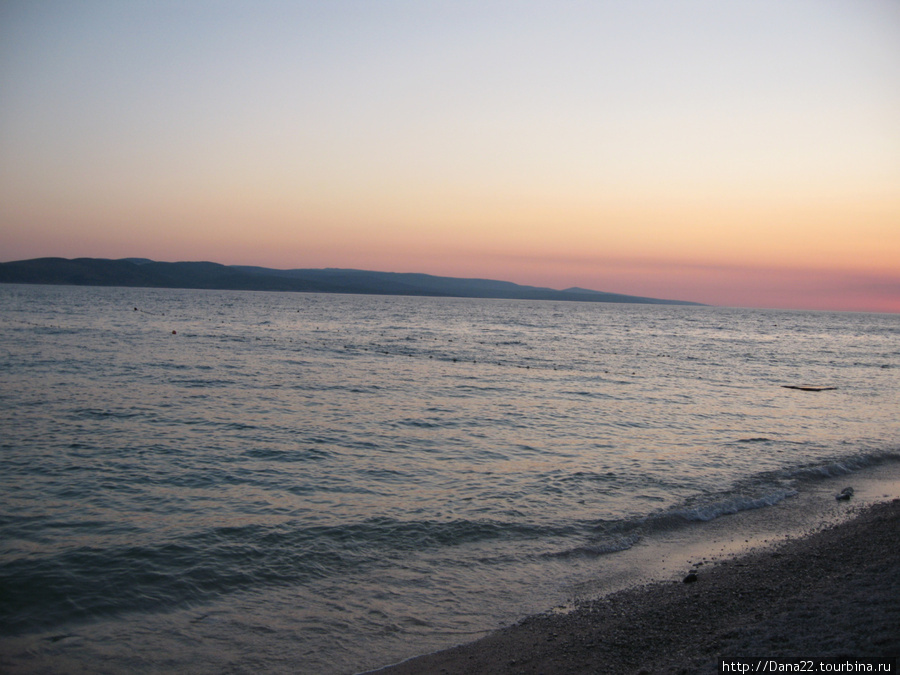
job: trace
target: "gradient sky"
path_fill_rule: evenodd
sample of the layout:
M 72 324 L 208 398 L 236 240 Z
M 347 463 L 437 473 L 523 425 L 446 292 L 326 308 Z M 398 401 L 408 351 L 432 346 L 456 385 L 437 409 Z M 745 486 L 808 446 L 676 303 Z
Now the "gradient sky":
M 729 305 L 900 312 L 900 0 L 594 0 L 589 2 L 273 1 L 3 0 L 0 4 L 0 261 L 50 256 L 200 260 L 279 267 L 344 267 L 494 278 L 557 288 L 573 287 Z

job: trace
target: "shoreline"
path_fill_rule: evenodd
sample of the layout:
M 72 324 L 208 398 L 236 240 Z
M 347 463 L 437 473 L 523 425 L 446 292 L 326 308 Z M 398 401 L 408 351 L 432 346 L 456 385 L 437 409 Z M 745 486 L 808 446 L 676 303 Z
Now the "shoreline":
M 695 566 L 696 582 L 665 580 L 626 589 L 581 604 L 569 614 L 539 614 L 473 642 L 370 671 L 379 675 L 401 675 L 505 673 L 552 675 L 566 673 L 717 673 L 722 659 L 746 657 L 781 658 L 900 657 L 900 499 L 895 499 L 862 507 L 856 517 L 811 534 L 719 561 L 709 567 Z

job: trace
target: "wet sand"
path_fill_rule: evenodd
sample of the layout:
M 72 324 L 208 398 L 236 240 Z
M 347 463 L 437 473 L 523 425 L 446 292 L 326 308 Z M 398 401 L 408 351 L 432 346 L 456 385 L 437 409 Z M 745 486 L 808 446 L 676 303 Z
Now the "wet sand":
M 465 674 L 686 673 L 717 673 L 721 661 L 735 657 L 807 658 L 900 656 L 900 498 L 866 508 L 854 519 L 805 537 L 696 569 L 696 581 L 663 581 L 629 589 L 584 604 L 571 613 L 538 615 L 466 645 L 419 657 L 375 672 L 381 675 Z

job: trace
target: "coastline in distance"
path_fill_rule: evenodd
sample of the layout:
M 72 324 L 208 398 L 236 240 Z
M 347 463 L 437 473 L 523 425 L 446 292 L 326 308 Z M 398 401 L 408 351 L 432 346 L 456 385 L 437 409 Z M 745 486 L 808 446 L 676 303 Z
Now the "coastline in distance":
M 575 301 L 683 305 L 699 306 L 703 303 L 609 293 L 573 287 L 563 290 L 522 285 L 505 281 L 435 276 L 421 273 L 401 273 L 329 268 L 283 270 L 250 266 L 229 266 L 211 262 L 159 262 L 141 258 L 111 259 L 89 258 L 70 259 L 50 257 L 0 263 L 0 283 L 143 287 L 232 290 L 278 291 L 361 294 Z

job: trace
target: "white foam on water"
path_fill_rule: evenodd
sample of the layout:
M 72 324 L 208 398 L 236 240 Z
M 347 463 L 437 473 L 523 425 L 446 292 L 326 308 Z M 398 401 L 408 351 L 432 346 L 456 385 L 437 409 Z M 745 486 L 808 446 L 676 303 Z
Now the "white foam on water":
M 808 482 L 788 497 L 765 507 L 740 510 L 721 514 L 716 519 L 698 519 L 697 525 L 657 531 L 643 538 L 632 547 L 598 561 L 595 577 L 571 586 L 568 606 L 641 584 L 667 580 L 681 580 L 689 571 L 765 547 L 771 547 L 790 539 L 802 537 L 852 518 L 868 505 L 900 498 L 900 461 L 885 461 L 852 471 L 816 473 L 821 479 Z M 849 486 L 854 490 L 852 498 L 846 501 L 835 499 L 841 490 Z

